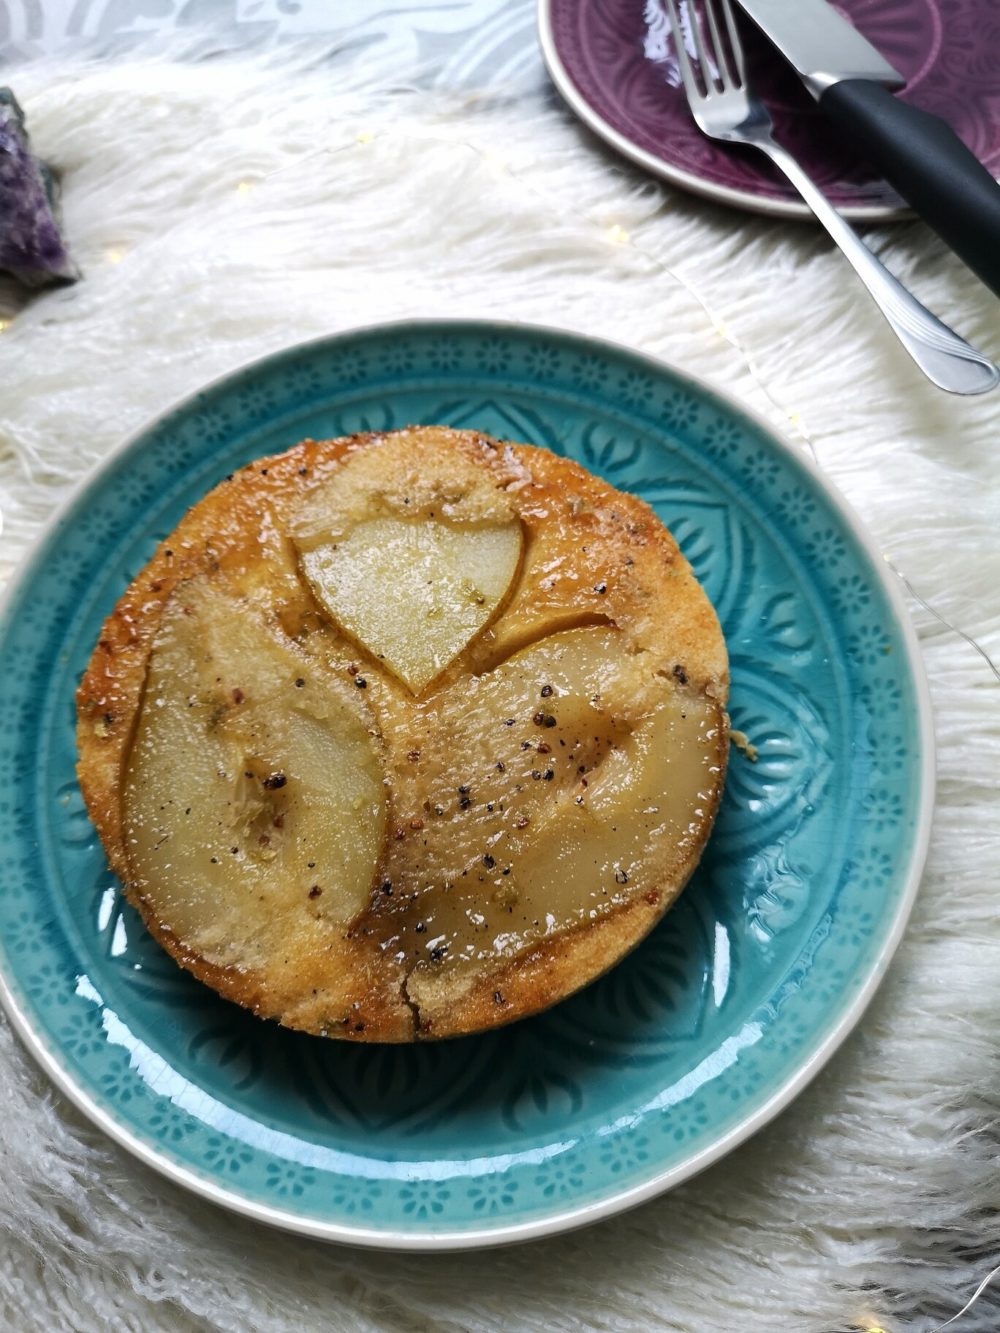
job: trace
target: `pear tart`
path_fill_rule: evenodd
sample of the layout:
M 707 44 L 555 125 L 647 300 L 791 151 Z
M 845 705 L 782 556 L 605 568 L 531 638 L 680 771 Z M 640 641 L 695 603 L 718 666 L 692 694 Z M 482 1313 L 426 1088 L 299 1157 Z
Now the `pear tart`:
M 77 695 L 80 783 L 110 862 L 153 935 L 184 968 L 255 1013 L 314 1034 L 368 1041 L 404 1041 L 472 1033 L 530 1014 L 559 1000 L 605 971 L 644 936 L 679 894 L 700 856 L 719 802 L 728 752 L 727 655 L 715 613 L 672 538 L 646 505 L 544 450 L 441 427 L 301 444 L 231 475 L 193 508 L 123 595 L 103 630 Z

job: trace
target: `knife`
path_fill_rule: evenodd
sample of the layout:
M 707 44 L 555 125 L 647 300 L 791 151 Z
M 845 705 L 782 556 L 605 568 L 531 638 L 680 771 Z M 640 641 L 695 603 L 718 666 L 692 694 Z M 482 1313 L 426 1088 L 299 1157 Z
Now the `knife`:
M 905 80 L 860 33 L 825 0 L 737 0 L 741 7 L 794 67 L 823 112 L 838 122 L 861 152 L 879 168 L 884 177 L 986 285 L 1000 296 L 1000 185 L 942 119 L 896 98 L 890 90 L 904 86 Z

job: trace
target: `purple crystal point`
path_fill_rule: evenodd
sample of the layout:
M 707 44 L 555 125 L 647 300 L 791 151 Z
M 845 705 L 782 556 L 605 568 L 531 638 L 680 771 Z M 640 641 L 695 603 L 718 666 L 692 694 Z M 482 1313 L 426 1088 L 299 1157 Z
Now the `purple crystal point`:
M 9 272 L 26 285 L 38 286 L 54 282 L 75 280 L 78 275 L 61 238 L 57 221 L 54 183 L 48 169 L 32 155 L 21 109 L 9 88 L 0 88 L 0 270 Z

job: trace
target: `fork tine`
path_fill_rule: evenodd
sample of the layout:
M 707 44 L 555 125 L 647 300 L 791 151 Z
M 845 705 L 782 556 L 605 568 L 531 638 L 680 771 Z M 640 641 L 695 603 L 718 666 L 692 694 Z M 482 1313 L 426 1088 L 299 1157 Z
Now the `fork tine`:
M 716 14 L 714 0 L 702 0 L 714 49 L 714 63 L 724 91 L 732 89 L 735 85 L 730 69 Z
M 731 5 L 731 0 L 721 0 L 730 42 L 730 48 L 734 60 L 739 83 L 742 87 L 746 85 L 746 75 L 743 46 L 739 35 Z
M 702 79 L 705 86 L 706 94 L 711 94 L 714 84 L 702 36 L 696 8 L 692 0 L 688 0 L 687 10 L 692 38 L 695 48 L 697 60 L 700 66 Z
M 699 86 L 687 52 L 682 28 L 674 0 L 665 0 L 668 17 L 681 76 L 689 101 L 701 101 L 705 95 Z

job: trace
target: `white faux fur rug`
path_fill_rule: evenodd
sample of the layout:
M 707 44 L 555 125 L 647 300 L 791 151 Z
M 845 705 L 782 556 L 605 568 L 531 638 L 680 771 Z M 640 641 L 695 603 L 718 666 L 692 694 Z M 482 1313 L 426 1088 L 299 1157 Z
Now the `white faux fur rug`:
M 222 371 L 289 342 L 361 323 L 415 314 L 510 315 L 618 338 L 715 380 L 813 441 L 816 454 L 923 597 L 1000 657 L 1000 398 L 952 400 L 920 380 L 818 230 L 745 217 L 647 184 L 603 155 L 550 100 L 492 97 L 459 101 L 405 89 L 372 66 L 325 68 L 314 49 L 309 65 L 285 55 L 203 62 L 37 63 L 12 73 L 38 149 L 64 172 L 66 233 L 87 279 L 74 288 L 0 308 L 12 321 L 0 335 L 0 496 L 5 574 L 73 480 L 152 414 Z M 915 608 L 937 712 L 941 791 L 928 873 L 909 933 L 881 993 L 858 1033 L 790 1112 L 735 1154 L 686 1186 L 623 1217 L 560 1239 L 482 1255 L 410 1257 L 351 1252 L 278 1235 L 193 1200 L 113 1147 L 54 1092 L 0 1023 L 0 1327 L 6 1330 L 343 1330 L 650 1329 L 697 1333 L 840 1333 L 853 1327 L 924 1333 L 955 1312 L 1000 1255 L 998 1124 L 1000 1120 L 1000 852 L 996 835 L 1000 758 L 997 682 L 974 649 Z M 948 321 L 1000 358 L 1000 305 L 917 223 L 875 236 L 890 265 Z M 952 1330 L 991 1333 L 1000 1325 L 1000 1302 L 988 1292 Z M 673 269 L 710 304 L 712 321 Z M 732 339 L 750 350 L 759 384 Z

